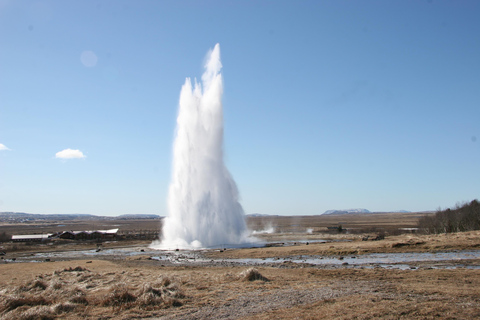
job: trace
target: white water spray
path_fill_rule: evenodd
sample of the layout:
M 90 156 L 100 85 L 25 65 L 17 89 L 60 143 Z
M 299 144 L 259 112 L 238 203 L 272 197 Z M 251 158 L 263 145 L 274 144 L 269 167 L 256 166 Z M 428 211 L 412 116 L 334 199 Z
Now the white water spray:
M 238 191 L 235 183 L 224 163 L 223 154 L 223 114 L 221 98 L 223 92 L 219 43 L 214 48 L 209 54 L 202 79 L 202 86 L 196 80 L 193 88 L 189 77 L 181 89 L 175 141 L 173 151 L 173 166 L 172 177 L 168 197 L 168 216 L 164 219 L 162 239 L 159 243 L 154 243 L 152 247 L 162 249 L 238 246 L 250 242 L 243 209 L 238 200 Z

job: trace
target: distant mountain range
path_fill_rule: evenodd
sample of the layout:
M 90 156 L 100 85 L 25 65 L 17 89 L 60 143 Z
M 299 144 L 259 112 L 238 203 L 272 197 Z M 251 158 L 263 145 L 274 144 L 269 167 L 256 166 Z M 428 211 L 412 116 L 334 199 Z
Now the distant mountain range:
M 251 213 L 253 214 L 248 214 L 245 216 L 250 217 L 263 217 L 278 216 L 276 215 L 265 214 L 257 213 Z
M 20 212 L 0 212 L 0 221 L 21 221 L 44 220 L 114 220 L 123 219 L 127 220 L 136 219 L 158 219 L 162 217 L 155 214 L 127 214 L 116 216 L 99 216 L 88 214 L 35 214 Z
M 353 214 L 372 213 L 408 213 L 411 211 L 402 210 L 386 212 L 372 212 L 366 209 L 360 208 L 355 208 L 357 209 L 336 210 L 328 210 L 323 213 L 325 215 L 332 215 L 349 214 Z

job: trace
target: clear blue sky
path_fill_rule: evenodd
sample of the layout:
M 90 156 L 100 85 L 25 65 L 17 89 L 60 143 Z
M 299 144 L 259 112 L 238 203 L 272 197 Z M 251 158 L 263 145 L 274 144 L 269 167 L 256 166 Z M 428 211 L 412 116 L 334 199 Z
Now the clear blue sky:
M 0 0 L 0 211 L 20 211 L 34 213 L 86 213 L 104 215 L 151 213 L 166 215 L 166 200 L 171 168 L 172 146 L 180 89 L 186 77 L 201 77 L 205 55 L 216 43 L 220 43 L 223 67 L 226 164 L 237 182 L 245 212 L 288 215 L 319 214 L 329 209 L 367 208 L 372 211 L 410 210 L 419 211 L 448 207 L 480 196 L 480 1 L 213 1 L 28 1 Z

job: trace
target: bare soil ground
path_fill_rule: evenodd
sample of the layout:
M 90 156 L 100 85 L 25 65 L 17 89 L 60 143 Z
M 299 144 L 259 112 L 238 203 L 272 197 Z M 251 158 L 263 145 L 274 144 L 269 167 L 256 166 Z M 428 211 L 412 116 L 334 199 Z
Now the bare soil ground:
M 0 319 L 226 319 L 476 319 L 480 317 L 480 272 L 478 259 L 470 261 L 462 268 L 451 262 L 452 268 L 435 269 L 434 264 L 422 263 L 421 267 L 407 270 L 342 266 L 330 268 L 291 263 L 255 267 L 217 263 L 193 264 L 185 263 L 176 265 L 150 259 L 148 251 L 144 256 L 82 260 L 72 260 L 32 263 L 0 263 Z M 319 255 L 324 256 L 358 255 L 376 252 L 430 252 L 456 250 L 477 250 L 480 246 L 480 231 L 445 235 L 389 235 L 381 241 L 361 241 L 366 234 L 339 234 L 323 233 L 324 222 L 314 226 L 311 218 L 304 220 L 296 218 L 294 226 L 288 226 L 288 219 L 281 217 L 278 224 L 257 220 L 259 230 L 271 223 L 278 233 L 260 235 L 268 242 L 275 242 L 302 240 L 302 244 L 243 249 L 211 250 L 203 253 L 216 261 L 229 258 L 266 258 Z M 395 227 L 410 228 L 412 224 L 408 215 L 405 219 L 397 217 Z M 363 228 L 372 221 L 362 222 L 356 216 L 358 228 Z M 330 217 L 333 226 L 347 218 L 339 216 L 337 223 Z M 331 241 L 327 243 L 313 242 L 328 237 Z M 306 232 L 307 227 L 319 230 Z M 6 253 L 11 254 L 26 254 L 22 252 Z M 381 222 L 386 225 L 388 218 Z

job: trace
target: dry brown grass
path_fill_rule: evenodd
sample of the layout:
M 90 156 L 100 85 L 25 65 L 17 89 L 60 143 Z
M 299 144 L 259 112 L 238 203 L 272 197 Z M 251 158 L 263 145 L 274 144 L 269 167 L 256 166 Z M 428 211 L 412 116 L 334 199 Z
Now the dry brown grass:
M 13 295 L 11 296 L 7 296 L 2 303 L 1 308 L 0 306 L 0 311 L 11 311 L 23 306 L 49 305 L 52 301 L 48 300 L 41 296 L 23 295 Z
M 137 297 L 133 294 L 125 283 L 118 283 L 111 286 L 108 290 L 108 294 L 98 303 L 102 306 L 110 306 L 122 308 L 131 308 Z
M 472 319 L 480 316 L 480 270 L 459 269 L 451 270 L 421 269 L 417 270 L 355 269 L 280 268 L 260 267 L 254 270 L 243 267 L 196 267 L 192 266 L 160 267 L 148 260 L 119 262 L 95 261 L 88 264 L 88 271 L 63 271 L 83 265 L 86 261 L 0 265 L 0 274 L 5 285 L 1 290 L 1 319 L 122 319 L 152 317 L 195 319 L 225 318 L 232 319 L 314 319 L 319 318 L 340 319 Z M 8 270 L 17 278 L 4 281 Z M 46 288 L 34 285 L 37 280 L 46 284 Z M 260 281 L 245 281 L 260 278 Z
M 276 232 L 289 233 L 305 233 L 307 228 L 312 230 L 315 233 L 326 231 L 327 227 L 336 227 L 340 226 L 353 232 L 368 232 L 384 230 L 391 231 L 401 228 L 412 228 L 417 227 L 419 219 L 425 215 L 425 213 L 376 213 L 372 214 L 355 214 L 333 215 L 294 216 L 277 216 L 255 217 L 249 217 L 247 220 L 249 227 L 254 230 L 261 230 L 266 229 L 271 226 L 275 227 Z
M 185 296 L 180 285 L 166 276 L 158 275 L 157 281 L 150 282 L 152 276 L 148 277 L 148 283 L 124 271 L 119 271 L 118 266 L 114 266 L 113 272 L 95 272 L 79 266 L 53 270 L 46 274 L 37 274 L 33 280 L 24 281 L 16 285 L 8 285 L 3 289 L 0 301 L 0 313 L 1 319 L 52 319 L 60 317 L 78 318 L 99 317 L 108 318 L 113 314 L 118 316 L 130 310 L 139 317 L 154 315 L 156 310 L 182 306 Z M 17 270 L 16 275 L 25 278 L 26 274 Z M 8 265 L 15 266 L 29 267 L 24 264 Z M 43 264 L 29 264 L 33 266 Z
M 361 296 L 356 296 L 354 301 L 351 297 L 343 297 L 327 300 L 286 309 L 280 309 L 271 311 L 264 314 L 253 316 L 245 319 L 255 320 L 266 319 L 393 319 L 477 319 L 480 315 L 478 308 L 468 308 L 468 305 L 458 306 L 453 301 L 433 300 L 420 302 L 414 298 L 395 299 L 387 297 L 380 297 L 377 295 L 363 295 Z

